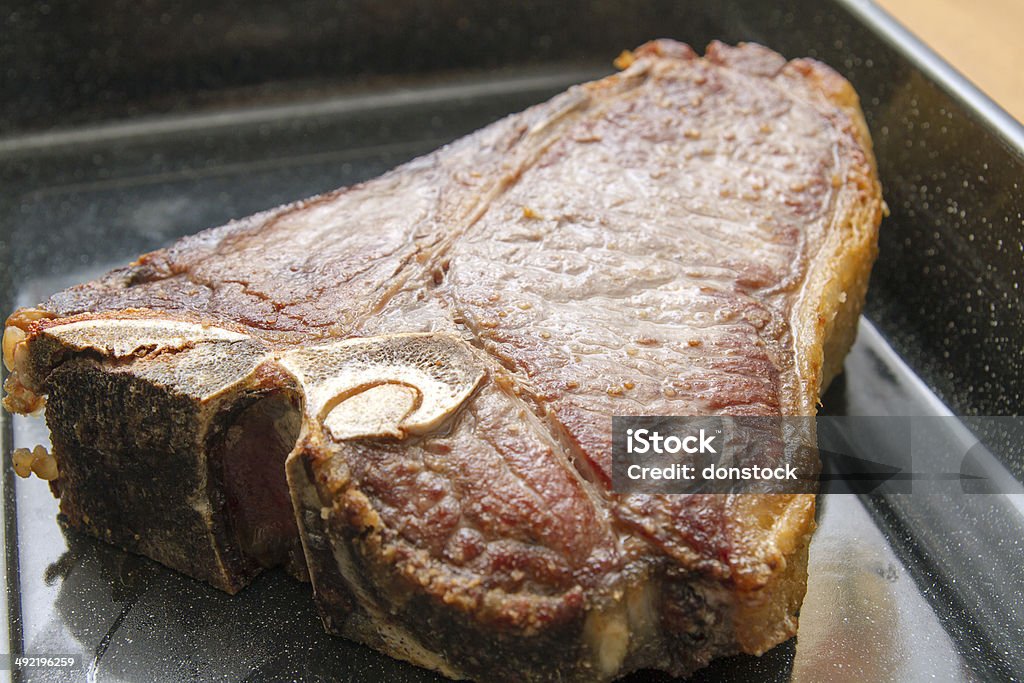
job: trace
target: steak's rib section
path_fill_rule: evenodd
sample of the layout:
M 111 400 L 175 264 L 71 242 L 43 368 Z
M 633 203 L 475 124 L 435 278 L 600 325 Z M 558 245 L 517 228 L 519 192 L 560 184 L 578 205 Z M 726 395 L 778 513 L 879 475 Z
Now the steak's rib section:
M 718 655 L 760 653 L 795 634 L 815 504 L 812 495 L 625 495 L 610 488 L 612 415 L 809 415 L 851 345 L 870 270 L 883 206 L 866 128 L 850 84 L 819 62 L 785 59 L 761 46 L 711 44 L 703 58 L 683 44 L 656 40 L 625 56 L 623 72 L 576 88 L 363 184 L 270 211 L 189 238 L 8 318 L 4 339 L 8 410 L 28 413 L 47 403 L 63 515 L 71 525 L 234 593 L 264 567 L 280 565 L 310 581 L 327 629 L 448 675 L 489 680 L 607 680 L 643 667 L 688 674 Z

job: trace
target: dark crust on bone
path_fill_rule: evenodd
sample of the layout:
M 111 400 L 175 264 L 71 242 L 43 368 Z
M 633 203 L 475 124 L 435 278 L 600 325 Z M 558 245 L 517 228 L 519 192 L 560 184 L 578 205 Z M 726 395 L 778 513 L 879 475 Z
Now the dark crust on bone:
M 609 417 L 614 414 L 813 414 L 819 393 L 838 370 L 853 338 L 873 259 L 882 206 L 867 130 L 851 86 L 831 69 L 811 60 L 789 61 L 762 46 L 711 44 L 703 58 L 679 42 L 657 41 L 640 47 L 630 68 L 502 121 L 367 183 L 257 215 L 183 240 L 107 276 L 56 295 L 42 307 L 59 317 L 35 324 L 29 341 L 67 316 L 140 315 L 201 321 L 247 332 L 274 350 L 339 338 L 417 331 L 449 331 L 467 337 L 491 366 L 490 378 L 442 432 L 400 443 L 374 440 L 335 444 L 309 423 L 287 469 L 319 607 L 329 629 L 449 675 L 499 679 L 601 680 L 643 667 L 684 675 L 725 653 L 761 653 L 795 633 L 815 504 L 812 496 L 617 496 L 609 491 Z M 48 375 L 61 356 L 36 343 L 26 385 L 51 393 L 48 413 L 61 469 L 62 509 L 73 524 L 229 590 L 245 583 L 249 570 L 232 565 L 229 543 L 218 530 L 182 542 L 198 552 L 195 567 L 181 566 L 165 548 L 138 544 L 113 522 L 90 527 L 82 512 L 98 492 L 72 469 L 133 448 L 127 428 L 76 405 L 112 388 L 96 361 L 68 361 Z M 642 629 L 630 614 L 630 647 L 605 666 L 601 625 L 624 617 L 630 598 L 649 590 Z M 82 420 L 115 426 L 99 453 L 73 434 Z M 184 433 L 168 435 L 178 449 L 210 426 L 193 408 L 181 407 Z M 148 502 L 125 493 L 125 507 L 109 517 L 122 520 Z M 383 625 L 415 634 L 408 647 L 385 635 Z M 158 391 L 151 400 L 169 416 L 175 399 Z M 88 374 L 75 394 L 69 387 L 73 371 Z

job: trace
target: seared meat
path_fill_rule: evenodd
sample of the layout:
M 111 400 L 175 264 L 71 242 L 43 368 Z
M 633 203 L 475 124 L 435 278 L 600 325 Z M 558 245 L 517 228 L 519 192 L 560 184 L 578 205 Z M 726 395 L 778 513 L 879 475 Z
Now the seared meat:
M 814 513 L 813 495 L 624 495 L 610 488 L 612 415 L 809 415 L 852 342 L 874 255 L 882 204 L 867 131 L 851 85 L 811 59 L 789 61 L 762 46 L 711 44 L 703 58 L 679 42 L 655 41 L 623 56 L 623 72 L 573 89 L 369 182 L 274 210 L 190 237 L 7 320 L 8 409 L 30 412 L 47 396 L 62 511 L 71 525 L 233 592 L 263 567 L 286 563 L 299 577 L 308 573 L 327 628 L 449 676 L 501 680 L 606 680 L 642 667 L 687 674 L 720 654 L 763 652 L 793 635 L 806 581 L 806 560 Z

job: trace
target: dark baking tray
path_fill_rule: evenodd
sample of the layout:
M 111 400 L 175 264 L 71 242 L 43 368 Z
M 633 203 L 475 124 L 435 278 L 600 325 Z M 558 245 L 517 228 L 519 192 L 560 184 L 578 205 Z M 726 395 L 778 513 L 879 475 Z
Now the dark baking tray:
M 815 56 L 831 64 L 855 83 L 871 127 L 889 207 L 861 334 L 843 375 L 824 399 L 824 412 L 841 415 L 1019 415 L 1024 391 L 1022 293 L 1024 274 L 1024 129 L 869 2 L 528 2 L 502 7 L 486 2 L 227 3 L 92 1 L 65 7 L 13 2 L 0 46 L 0 310 L 8 311 L 184 235 L 276 204 L 365 179 L 581 80 L 605 73 L 618 50 L 663 35 L 701 46 L 712 39 L 759 41 L 791 56 Z M 1024 678 L 1024 497 L 1018 484 L 1024 473 L 1020 421 L 963 421 L 985 445 L 986 468 L 1003 471 L 1010 495 L 823 495 L 799 637 L 763 656 L 724 659 L 696 676 L 697 680 L 1008 680 Z M 73 533 L 62 533 L 55 522 L 56 504 L 39 480 L 15 480 L 9 463 L 12 447 L 48 441 L 42 421 L 2 416 L 5 611 L 0 652 L 85 655 L 83 669 L 15 673 L 24 680 L 431 680 L 435 676 L 322 632 L 307 587 L 270 571 L 240 595 L 231 598 L 150 562 Z

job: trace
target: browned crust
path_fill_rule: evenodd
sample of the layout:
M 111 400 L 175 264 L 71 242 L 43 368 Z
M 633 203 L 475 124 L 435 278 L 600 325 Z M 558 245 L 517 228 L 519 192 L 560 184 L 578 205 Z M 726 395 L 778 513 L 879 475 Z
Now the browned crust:
M 868 128 L 852 85 L 830 67 L 809 58 L 786 62 L 776 53 L 759 45 L 743 44 L 733 48 L 714 41 L 708 48 L 706 58 L 767 78 L 790 79 L 811 87 L 793 89 L 823 98 L 828 114 L 840 134 L 836 144 L 845 175 L 832 181 L 837 193 L 832 214 L 834 221 L 818 254 L 813 257 L 789 317 L 797 366 L 795 374 L 803 383 L 782 394 L 782 413 L 792 415 L 815 415 L 817 402 L 833 378 L 842 370 L 843 361 L 853 342 L 877 250 L 878 230 L 884 207 Z M 757 655 L 797 633 L 797 613 L 806 588 L 806 561 L 814 525 L 815 496 L 804 494 L 790 497 L 784 508 L 773 512 L 775 522 L 768 538 L 758 538 L 769 573 L 760 572 L 748 582 L 742 580 L 733 621 L 741 650 Z M 764 501 L 749 495 L 736 505 L 750 509 L 738 515 L 740 519 L 756 519 Z
M 843 163 L 843 175 L 835 179 L 834 219 L 821 250 L 808 262 L 812 265 L 802 282 L 789 318 L 798 383 L 784 388 L 781 397 L 783 415 L 814 415 L 819 396 L 842 366 L 842 360 L 853 341 L 871 267 L 877 251 L 877 230 L 884 209 L 867 129 L 853 87 L 833 70 L 813 60 L 788 61 L 769 49 L 749 44 L 733 47 L 711 43 L 703 59 L 761 78 L 792 80 L 794 91 L 820 101 L 817 106 L 831 118 L 839 134 L 836 144 Z M 731 531 L 736 551 L 753 559 L 747 567 L 737 569 L 710 589 L 720 601 L 710 619 L 730 624 L 733 638 L 695 646 L 684 652 L 660 653 L 650 659 L 630 658 L 624 663 L 623 670 L 644 666 L 658 666 L 680 674 L 688 672 L 715 656 L 737 651 L 759 654 L 796 633 L 796 615 L 805 590 L 807 553 L 814 522 L 814 496 L 746 496 L 729 500 L 731 518 L 746 520 Z M 672 41 L 654 41 L 638 48 L 624 63 L 648 60 L 691 60 L 700 58 L 688 46 Z M 385 651 L 454 674 L 427 657 L 397 651 L 372 635 L 371 622 L 354 611 L 354 621 L 339 629 Z M 615 87 L 628 73 L 585 86 L 594 89 Z M 33 361 L 33 384 L 43 385 L 42 370 Z M 33 321 L 28 330 L 30 335 L 53 323 Z M 694 576 L 682 576 L 677 585 L 686 586 L 698 583 Z M 339 588 L 339 602 L 352 603 L 351 597 Z M 772 521 L 763 527 L 752 521 L 767 517 Z M 7 324 L 21 326 L 13 315 Z M 141 310 L 130 315 L 149 315 Z M 543 655 L 531 658 L 538 663 Z
M 792 94 L 817 99 L 816 106 L 829 117 L 838 133 L 836 144 L 843 174 L 832 181 L 835 190 L 833 220 L 819 252 L 807 260 L 812 266 L 805 274 L 789 318 L 798 385 L 785 387 L 780 400 L 783 415 L 814 415 L 819 398 L 839 371 L 853 342 L 877 250 L 878 230 L 884 208 L 870 137 L 854 88 L 829 66 L 810 59 L 785 60 L 780 54 L 757 44 L 742 43 L 734 47 L 715 41 L 708 46 L 704 59 L 761 78 L 793 81 Z M 731 619 L 740 650 L 757 655 L 796 634 L 796 615 L 805 593 L 807 552 L 814 528 L 815 496 L 805 494 L 789 496 L 742 496 L 731 501 L 734 519 L 757 520 L 768 507 L 773 524 L 765 530 L 752 525 L 734 530 L 733 541 L 742 554 L 761 559 L 730 577 L 737 590 Z M 641 46 L 628 61 L 631 66 L 644 58 L 690 60 L 698 57 L 688 46 L 661 39 Z

